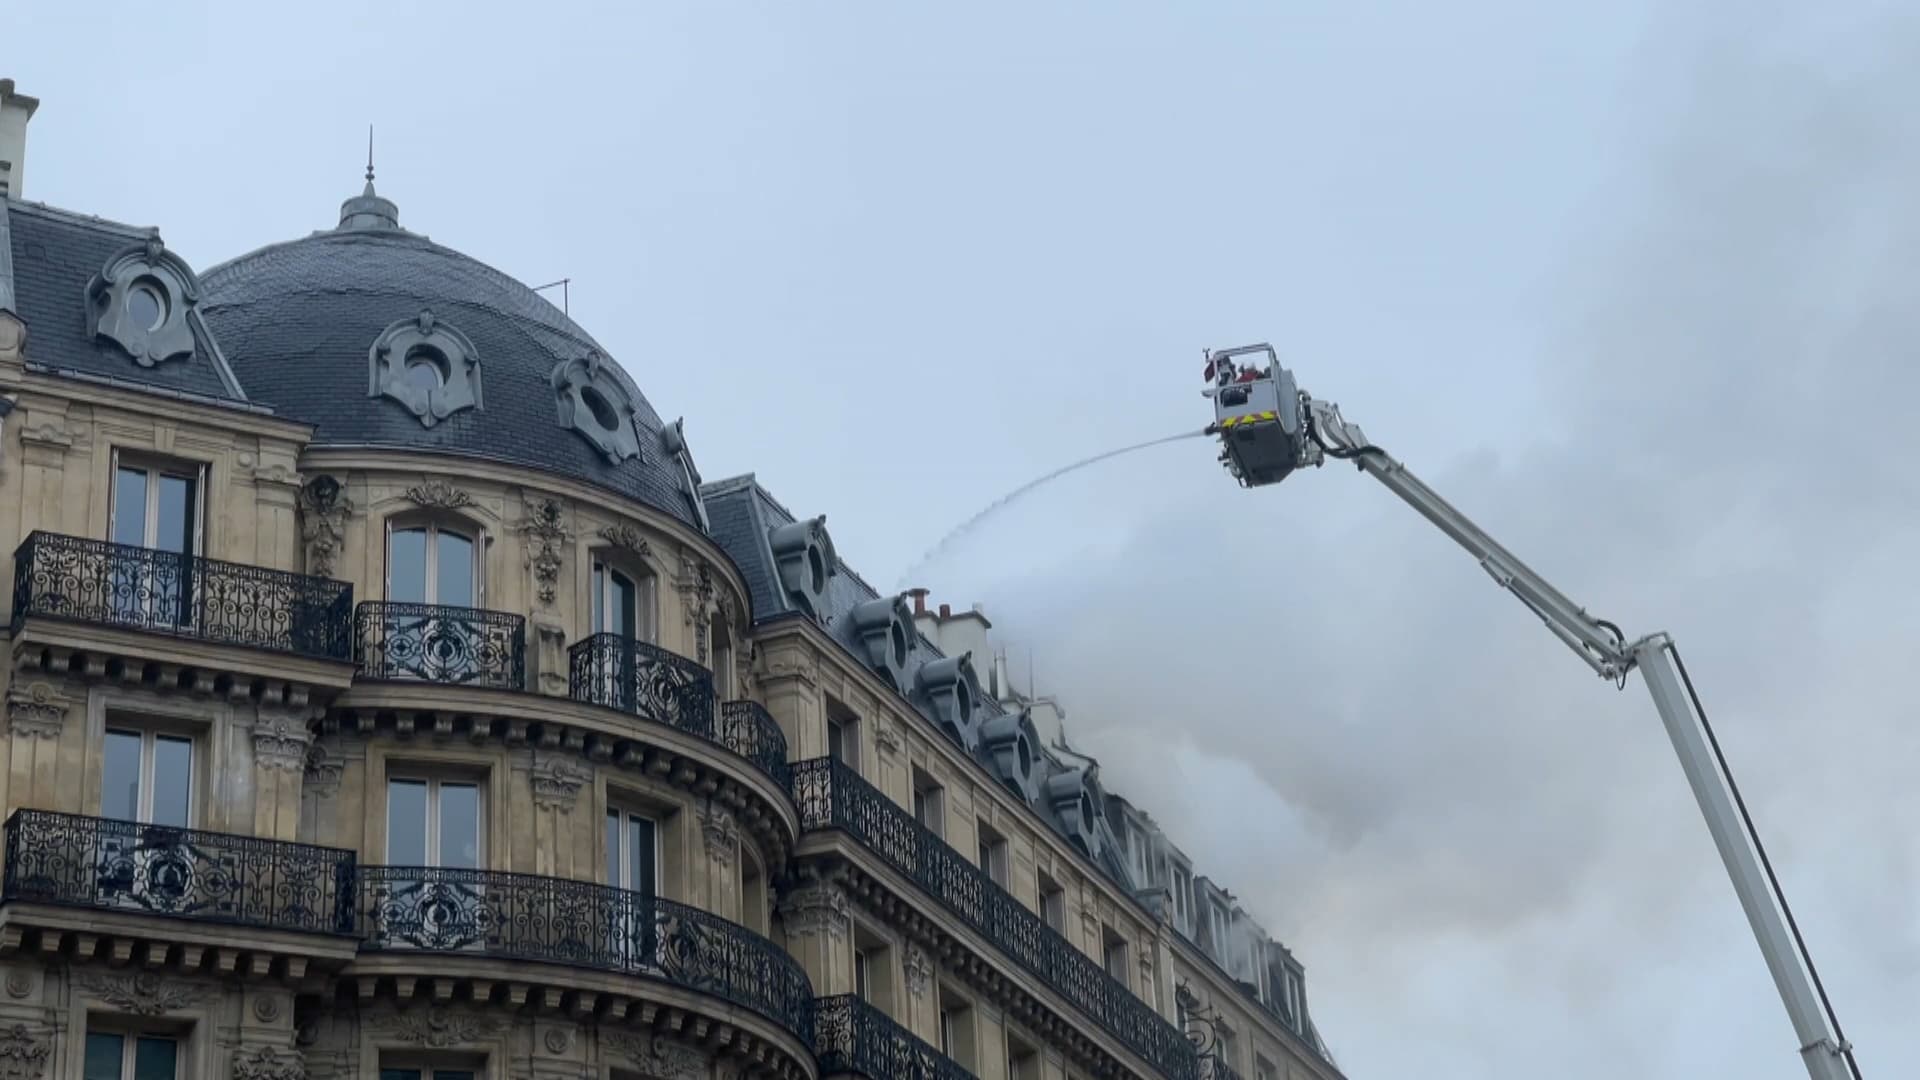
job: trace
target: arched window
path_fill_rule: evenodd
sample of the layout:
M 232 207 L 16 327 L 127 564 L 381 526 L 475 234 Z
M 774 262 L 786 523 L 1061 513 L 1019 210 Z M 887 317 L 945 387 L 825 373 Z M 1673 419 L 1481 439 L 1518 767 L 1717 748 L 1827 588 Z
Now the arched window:
M 395 602 L 470 607 L 478 607 L 479 577 L 475 538 L 470 534 L 437 522 L 390 528 L 388 549 L 387 600 Z
M 645 573 L 636 574 L 607 559 L 597 557 L 593 560 L 591 586 L 592 632 L 618 635 L 622 638 L 655 641 L 654 599 L 653 576 Z

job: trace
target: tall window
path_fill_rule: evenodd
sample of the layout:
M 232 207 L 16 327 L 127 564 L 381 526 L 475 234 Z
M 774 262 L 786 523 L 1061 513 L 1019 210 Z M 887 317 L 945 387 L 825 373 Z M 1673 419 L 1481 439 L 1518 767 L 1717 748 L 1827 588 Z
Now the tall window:
M 191 826 L 194 776 L 193 741 L 186 737 L 110 726 L 106 731 L 103 751 L 101 817 L 184 828 Z
M 474 540 L 469 536 L 436 524 L 393 529 L 390 535 L 387 596 L 390 601 L 466 607 L 477 606 L 478 582 Z
M 606 812 L 605 835 L 608 881 L 610 885 L 651 896 L 655 893 L 657 878 L 657 828 L 654 819 L 636 812 L 614 808 Z
M 858 716 L 842 703 L 830 696 L 826 700 L 828 751 L 830 757 L 857 772 L 860 764 L 860 722 Z
M 913 770 L 913 809 L 915 817 L 921 824 L 937 836 L 944 836 L 944 808 L 943 789 L 930 775 L 916 766 Z
M 1008 878 L 1008 845 L 1006 840 L 984 821 L 977 823 L 978 837 L 978 862 L 980 867 L 993 882 L 1005 889 Z
M 423 778 L 392 778 L 388 784 L 388 864 L 396 866 L 418 866 L 469 869 L 481 868 L 484 837 L 480 787 L 476 782 Z
M 730 630 L 722 617 L 717 614 L 710 620 L 709 629 L 710 654 L 717 701 L 733 700 L 738 696 L 735 687 L 734 652 Z
M 1128 975 L 1128 956 L 1129 952 L 1125 938 L 1111 927 L 1102 925 L 1103 949 L 1103 965 L 1107 973 L 1123 985 L 1131 985 Z
M 172 1036 L 107 1032 L 89 1032 L 85 1038 L 82 1080 L 176 1080 L 180 1075 L 180 1049 L 178 1040 Z
M 188 466 L 148 465 L 116 460 L 110 519 L 110 539 L 115 543 L 168 554 L 161 556 L 116 557 L 111 566 L 110 601 L 117 616 L 141 624 L 181 625 L 189 622 L 192 609 L 192 563 L 185 557 L 197 554 L 200 548 L 199 469 Z
M 1008 1060 L 1007 1073 L 1009 1080 L 1041 1080 L 1041 1066 L 1040 1053 L 1037 1046 L 1009 1032 L 1006 1039 Z
M 1175 861 L 1171 866 L 1171 885 L 1176 929 L 1190 936 L 1195 932 L 1192 922 L 1193 886 L 1190 869 Z
M 592 611 L 594 632 L 613 634 L 623 638 L 632 639 L 643 637 L 640 615 L 641 588 L 633 577 L 597 559 L 592 566 Z
M 972 1069 L 975 1065 L 973 1018 L 970 1003 L 951 993 L 943 986 L 940 992 L 939 1032 L 941 1053 L 964 1068 Z
M 1040 913 L 1045 923 L 1057 933 L 1064 935 L 1066 931 L 1065 894 L 1064 889 L 1043 871 L 1038 878 L 1038 889 Z
M 1214 956 L 1224 964 L 1230 959 L 1227 950 L 1227 915 L 1224 907 L 1216 902 L 1208 902 L 1208 908 L 1210 919 L 1211 945 Z

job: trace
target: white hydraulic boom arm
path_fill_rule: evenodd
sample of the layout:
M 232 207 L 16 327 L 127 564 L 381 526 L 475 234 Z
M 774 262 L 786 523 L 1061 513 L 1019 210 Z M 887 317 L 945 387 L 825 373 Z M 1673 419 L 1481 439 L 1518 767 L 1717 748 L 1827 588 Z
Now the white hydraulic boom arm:
M 1811 1080 L 1859 1080 L 1860 1074 L 1730 774 L 1670 637 L 1658 632 L 1629 642 L 1615 625 L 1590 615 L 1560 592 L 1341 417 L 1337 406 L 1293 389 L 1292 377 L 1275 362 L 1248 384 L 1273 382 L 1276 395 L 1230 395 L 1208 391 L 1217 401 L 1217 421 L 1207 431 L 1222 435 L 1226 464 L 1248 487 L 1278 481 L 1289 469 L 1272 467 L 1272 455 L 1291 450 L 1295 466 L 1319 466 L 1328 458 L 1352 461 L 1448 535 L 1600 675 L 1623 686 L 1631 670 L 1639 669 L 1666 728 L 1793 1025 L 1799 1051 Z M 1209 378 L 1216 371 L 1212 361 L 1257 352 L 1273 358 L 1270 346 L 1252 346 L 1209 354 Z M 1286 440 L 1291 446 L 1261 447 L 1250 445 L 1266 437 Z M 1287 418 L 1288 396 L 1298 397 L 1299 414 Z

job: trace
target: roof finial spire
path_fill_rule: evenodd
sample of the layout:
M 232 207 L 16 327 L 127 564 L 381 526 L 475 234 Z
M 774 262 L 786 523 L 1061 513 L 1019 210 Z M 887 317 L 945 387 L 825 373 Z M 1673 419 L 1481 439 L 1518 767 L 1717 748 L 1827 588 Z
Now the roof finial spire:
M 361 195 L 347 200 L 342 204 L 339 226 L 339 230 L 394 230 L 399 228 L 397 207 L 391 200 L 377 196 L 374 185 L 373 124 L 368 125 L 368 155 L 365 186 Z
M 374 143 L 373 139 L 374 131 L 373 124 L 369 123 L 368 158 L 366 172 L 366 186 L 364 194 L 369 195 L 374 195 Z

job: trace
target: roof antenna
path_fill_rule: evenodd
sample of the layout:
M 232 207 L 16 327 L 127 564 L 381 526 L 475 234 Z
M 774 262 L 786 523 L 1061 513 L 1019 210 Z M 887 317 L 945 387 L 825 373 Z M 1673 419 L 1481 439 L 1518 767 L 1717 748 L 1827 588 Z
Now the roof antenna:
M 562 289 L 563 299 L 563 314 L 570 315 L 570 278 L 563 278 L 542 286 L 534 287 L 531 291 L 537 293 L 557 286 Z

